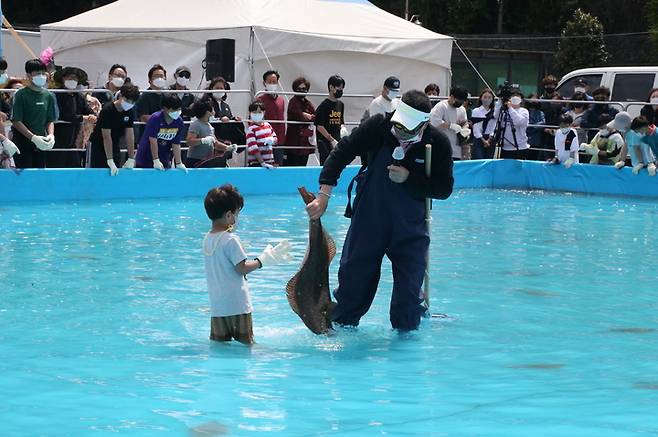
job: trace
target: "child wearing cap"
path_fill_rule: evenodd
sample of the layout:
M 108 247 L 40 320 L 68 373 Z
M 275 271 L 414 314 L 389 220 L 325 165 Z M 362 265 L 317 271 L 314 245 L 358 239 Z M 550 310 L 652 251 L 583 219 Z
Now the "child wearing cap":
M 616 169 L 621 169 L 625 164 L 624 160 L 619 158 L 626 157 L 626 147 L 622 134 L 630 127 L 631 119 L 628 113 L 624 112 L 615 114 L 614 121 L 609 114 L 605 113 L 599 116 L 599 131 L 589 144 L 585 143 L 581 144 L 580 149 L 593 156 L 592 157 L 589 164 L 614 165 Z

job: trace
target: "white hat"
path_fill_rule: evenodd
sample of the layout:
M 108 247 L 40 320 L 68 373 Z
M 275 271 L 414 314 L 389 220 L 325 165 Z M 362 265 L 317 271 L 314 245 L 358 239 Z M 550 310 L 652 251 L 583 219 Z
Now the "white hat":
M 423 112 L 408 105 L 403 101 L 400 101 L 391 119 L 391 123 L 401 123 L 407 130 L 411 131 L 418 127 L 422 123 L 427 122 L 430 118 L 430 113 Z
M 621 131 L 625 131 L 629 129 L 632 121 L 631 116 L 626 112 L 618 112 L 615 116 L 613 121 L 609 122 L 606 126 L 610 129 Z

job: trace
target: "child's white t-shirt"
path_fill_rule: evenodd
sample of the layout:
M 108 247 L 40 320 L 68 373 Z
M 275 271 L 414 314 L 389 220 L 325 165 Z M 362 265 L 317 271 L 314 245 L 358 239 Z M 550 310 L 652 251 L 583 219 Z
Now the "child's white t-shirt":
M 206 276 L 211 309 L 211 317 L 221 317 L 251 313 L 252 307 L 248 286 L 245 277 L 236 272 L 235 266 L 247 258 L 246 254 L 237 235 L 227 232 L 206 234 L 203 243 Z
M 562 133 L 560 129 L 556 130 L 554 141 L 557 159 L 562 163 L 570 158 L 574 159 L 575 164 L 579 162 L 578 157 L 578 153 L 579 147 L 577 131 L 575 129 L 571 128 L 567 134 Z

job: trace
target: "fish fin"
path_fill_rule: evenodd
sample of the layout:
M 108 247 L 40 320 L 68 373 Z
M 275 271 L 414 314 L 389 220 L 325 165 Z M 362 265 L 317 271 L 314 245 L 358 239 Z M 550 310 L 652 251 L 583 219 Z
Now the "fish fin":
M 295 293 L 295 289 L 297 284 L 299 273 L 290 279 L 286 287 L 286 293 L 289 304 L 294 312 L 299 315 L 300 314 L 299 309 L 297 302 Z
M 298 190 L 301 196 L 305 203 L 305 204 L 309 204 L 310 203 L 315 199 L 315 195 L 307 191 L 305 187 L 298 187 Z
M 323 234 L 326 242 L 328 253 L 328 260 L 330 264 L 332 260 L 335 257 L 336 253 L 336 245 L 332 237 L 323 229 Z

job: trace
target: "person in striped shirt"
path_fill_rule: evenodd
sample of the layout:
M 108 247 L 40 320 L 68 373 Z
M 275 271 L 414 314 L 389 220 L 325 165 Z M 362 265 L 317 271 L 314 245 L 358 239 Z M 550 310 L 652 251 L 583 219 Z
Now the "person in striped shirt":
M 271 169 L 275 167 L 273 146 L 277 143 L 277 136 L 273 128 L 268 122 L 264 121 L 265 105 L 259 101 L 254 101 L 249 106 L 249 119 L 246 134 L 246 139 L 248 155 L 248 167 L 261 167 Z

